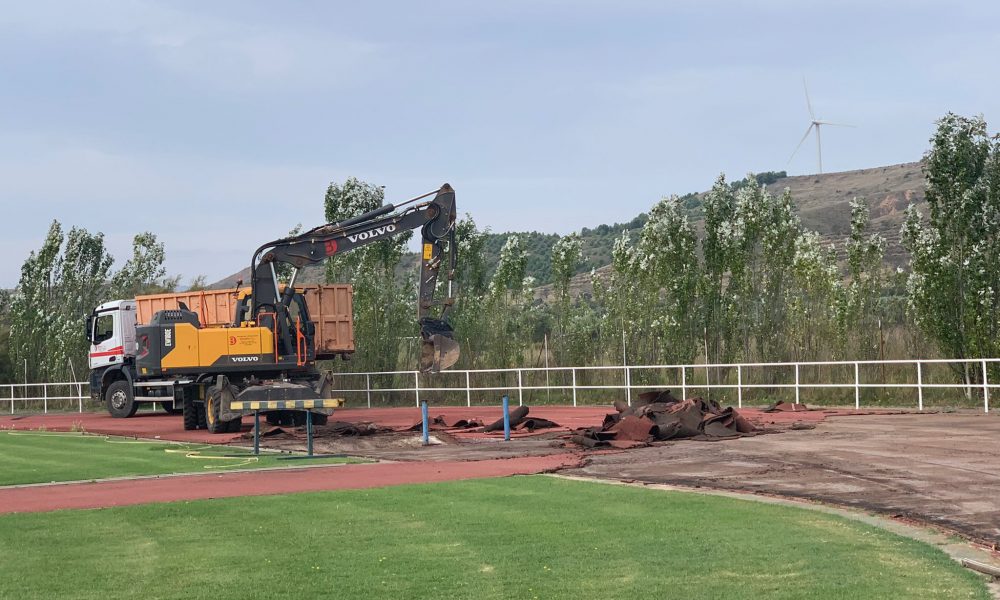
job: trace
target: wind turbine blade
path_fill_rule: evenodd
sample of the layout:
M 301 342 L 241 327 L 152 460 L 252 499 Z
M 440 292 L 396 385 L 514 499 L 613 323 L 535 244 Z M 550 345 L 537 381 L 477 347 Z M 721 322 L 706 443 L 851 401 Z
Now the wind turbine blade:
M 798 144 L 788 160 L 789 164 L 797 152 L 801 147 L 807 138 L 815 124 L 810 123 L 804 135 Z
M 812 107 L 805 78 L 803 76 L 803 85 L 805 93 L 806 100 L 807 102 L 807 106 L 811 119 L 815 121 L 815 115 Z
M 857 126 L 850 124 L 838 123 L 826 121 L 817 121 L 818 124 L 825 125 L 830 125 L 844 127 L 856 128 Z

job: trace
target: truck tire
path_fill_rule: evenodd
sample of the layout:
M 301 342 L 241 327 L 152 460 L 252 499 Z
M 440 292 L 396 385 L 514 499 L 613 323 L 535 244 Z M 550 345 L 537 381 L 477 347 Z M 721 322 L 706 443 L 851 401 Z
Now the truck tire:
M 183 402 L 183 422 L 184 430 L 196 430 L 199 426 L 199 406 L 192 398 L 185 398 Z
M 134 399 L 132 387 L 127 380 L 117 380 L 110 384 L 105 393 L 105 402 L 108 410 L 112 417 L 117 418 L 127 418 L 133 416 L 137 410 L 138 406 Z

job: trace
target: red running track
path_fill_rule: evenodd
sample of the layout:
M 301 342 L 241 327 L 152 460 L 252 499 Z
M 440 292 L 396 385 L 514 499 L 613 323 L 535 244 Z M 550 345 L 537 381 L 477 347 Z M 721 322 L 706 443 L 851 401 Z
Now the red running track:
M 276 471 L 250 471 L 223 474 L 175 476 L 87 483 L 57 484 L 0 489 L 0 513 L 42 512 L 66 509 L 87 509 L 161 502 L 368 488 L 397 485 L 534 474 L 579 466 L 580 454 L 563 453 L 551 455 L 475 461 L 386 463 L 347 465 Z

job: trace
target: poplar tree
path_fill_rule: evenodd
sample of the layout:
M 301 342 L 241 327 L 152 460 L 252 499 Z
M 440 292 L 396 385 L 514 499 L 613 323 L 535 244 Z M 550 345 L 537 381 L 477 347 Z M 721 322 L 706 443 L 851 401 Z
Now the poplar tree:
M 919 328 L 945 357 L 966 359 L 997 356 L 1000 351 L 1000 138 L 987 134 L 987 124 L 981 116 L 968 118 L 949 113 L 938 122 L 925 158 L 926 196 L 929 213 L 926 217 L 912 204 L 908 207 L 902 231 L 903 244 L 911 254 L 911 272 L 907 282 L 910 312 Z M 957 369 L 967 383 L 981 380 L 981 370 L 960 364 Z

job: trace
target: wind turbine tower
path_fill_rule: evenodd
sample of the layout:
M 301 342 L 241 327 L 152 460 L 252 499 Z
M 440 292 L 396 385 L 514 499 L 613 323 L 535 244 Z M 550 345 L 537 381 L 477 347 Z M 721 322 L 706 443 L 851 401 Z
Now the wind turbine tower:
M 821 130 L 821 126 L 826 125 L 830 125 L 844 127 L 854 127 L 853 125 L 831 122 L 816 118 L 810 99 L 805 79 L 803 79 L 803 84 L 807 106 L 810 117 L 810 123 L 804 135 L 788 160 L 789 164 L 806 140 L 811 132 L 815 129 L 815 135 L 817 147 L 817 155 L 818 173 L 823 174 L 822 163 Z

